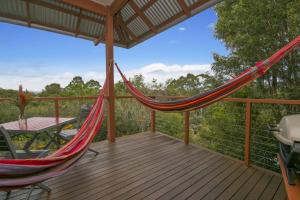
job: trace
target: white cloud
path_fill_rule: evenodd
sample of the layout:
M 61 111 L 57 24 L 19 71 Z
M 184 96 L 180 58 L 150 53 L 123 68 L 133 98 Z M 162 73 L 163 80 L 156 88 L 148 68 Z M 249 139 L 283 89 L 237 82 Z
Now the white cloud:
M 209 29 L 213 31 L 214 31 L 215 27 L 215 23 L 210 23 L 208 26 Z
M 89 72 L 79 73 L 66 72 L 62 73 L 52 74 L 39 74 L 41 75 L 34 74 L 34 76 L 25 76 L 21 73 L 11 74 L 0 74 L 0 87 L 8 89 L 17 89 L 19 84 L 23 84 L 23 87 L 31 91 L 41 91 L 47 84 L 54 83 L 59 83 L 63 88 L 71 81 L 73 77 L 77 75 L 82 76 L 84 81 L 87 81 L 91 79 L 97 80 L 101 83 L 103 83 L 105 79 L 105 73 L 90 71 Z M 160 82 L 164 82 L 170 78 L 177 78 L 188 73 L 197 74 L 203 73 L 211 71 L 211 65 L 207 64 L 201 65 L 202 64 L 186 65 L 179 65 L 175 64 L 171 65 L 167 65 L 162 63 L 152 63 L 154 64 L 147 65 L 141 68 L 137 69 L 127 70 L 121 69 L 128 78 L 135 76 L 133 75 L 142 74 L 145 78 L 145 82 L 151 82 L 153 78 L 157 79 Z M 119 74 L 116 70 L 115 75 L 115 81 L 122 80 Z
M 179 27 L 178 30 L 181 31 L 186 31 L 186 28 L 184 27 Z

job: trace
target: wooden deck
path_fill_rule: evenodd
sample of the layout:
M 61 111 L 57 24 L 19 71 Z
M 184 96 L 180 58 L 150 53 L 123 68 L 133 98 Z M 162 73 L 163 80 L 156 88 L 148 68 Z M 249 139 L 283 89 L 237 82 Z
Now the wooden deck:
M 179 141 L 158 133 L 154 134 L 146 133 L 119 138 L 115 144 L 108 144 L 107 141 L 93 144 L 93 146 L 101 152 L 96 158 L 91 154 L 87 154 L 71 171 L 63 176 L 47 181 L 46 183 L 53 191 L 48 195 L 40 190 L 34 191 L 30 199 L 73 200 L 97 200 L 116 199 L 120 200 L 131 199 L 176 199 L 180 200 L 187 199 L 218 199 L 222 200 L 231 199 L 241 200 L 242 199 L 261 199 L 265 200 L 270 199 L 287 199 L 281 176 L 274 173 L 253 168 L 247 168 L 243 163 L 192 145 L 187 146 Z M 18 191 L 13 191 L 10 200 L 19 200 L 24 199 L 27 192 L 25 189 Z M 0 199 L 4 198 L 3 193 Z

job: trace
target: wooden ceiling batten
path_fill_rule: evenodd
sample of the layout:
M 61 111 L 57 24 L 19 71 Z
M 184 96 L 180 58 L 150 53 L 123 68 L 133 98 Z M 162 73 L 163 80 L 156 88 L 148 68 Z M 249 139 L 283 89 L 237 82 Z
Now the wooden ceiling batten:
M 108 11 L 107 7 L 95 2 L 94 2 L 90 0 L 60 0 L 63 2 L 77 7 L 89 11 L 93 12 L 99 15 L 106 16 L 107 16 Z
M 132 0 L 128 2 L 129 4 L 132 8 L 144 22 L 153 32 L 157 32 L 157 28 L 154 25 L 148 18 L 140 8 L 139 8 Z
M 118 19 L 118 22 L 120 25 L 124 30 L 125 31 L 129 34 L 133 41 L 136 41 L 134 42 L 138 41 L 138 39 L 136 35 L 127 27 L 123 20 L 122 16 L 120 15 Z
M 111 15 L 113 15 L 113 16 L 119 12 L 126 4 L 129 0 L 116 0 L 112 3 L 110 11 Z
M 167 20 L 157 26 L 157 29 L 159 32 L 173 22 L 174 22 L 179 19 L 186 15 L 184 11 L 181 11 Z M 191 11 L 202 6 L 207 3 L 211 1 L 212 0 L 198 0 L 198 1 L 189 7 L 190 12 Z M 150 30 L 148 31 L 138 37 L 143 39 L 145 39 L 144 40 L 152 36 L 153 34 L 154 33 Z M 136 44 L 132 44 L 127 48 L 130 48 Z M 222 0 L 218 0 L 220 1 Z
M 31 27 L 31 22 L 30 9 L 30 5 L 28 1 L 24 2 L 26 3 L 26 9 L 27 23 L 28 27 Z
M 63 32 L 68 33 L 68 35 L 70 35 L 74 36 L 73 32 L 74 30 L 63 27 L 58 25 L 48 24 L 50 23 L 45 23 L 37 21 L 31 20 L 31 28 L 34 24 L 35 25 L 42 27 L 48 27 L 52 29 L 52 31 L 55 30 Z M 8 18 L 19 21 L 25 22 L 27 22 L 28 20 L 26 17 L 25 21 L 22 17 L 0 12 L 0 17 Z M 87 38 L 92 38 L 96 39 L 96 37 L 94 36 L 92 36 L 82 32 L 78 32 L 78 36 L 79 35 L 83 36 Z
M 188 18 L 191 14 L 191 11 L 188 7 L 184 0 L 177 0 L 178 3 L 184 12 L 185 12 L 186 16 L 188 16 Z
M 77 17 L 76 27 L 75 36 L 76 37 L 77 37 L 80 29 L 81 17 L 82 13 L 82 9 L 80 9 L 80 11 Z
M 148 0 L 150 1 L 141 8 L 138 8 L 142 11 L 140 12 L 144 12 L 154 4 L 157 0 Z M 127 24 L 125 25 L 127 25 L 139 16 L 136 12 L 135 14 L 128 18 L 125 23 Z
M 64 8 L 58 6 L 50 3 L 44 2 L 46 1 L 32 0 L 21 0 L 32 4 L 33 4 L 37 5 L 51 9 L 69 14 L 71 15 L 78 16 L 78 12 L 74 11 Z M 81 18 L 98 23 L 102 24 L 106 23 L 104 21 L 98 20 L 92 17 L 81 14 Z

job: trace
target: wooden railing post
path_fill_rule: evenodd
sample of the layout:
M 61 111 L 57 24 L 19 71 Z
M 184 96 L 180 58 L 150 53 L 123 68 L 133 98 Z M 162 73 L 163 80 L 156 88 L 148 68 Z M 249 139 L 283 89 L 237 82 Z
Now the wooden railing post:
M 151 110 L 150 113 L 150 130 L 153 134 L 156 130 L 155 123 L 155 110 Z
M 245 144 L 244 157 L 244 161 L 247 167 L 250 163 L 250 149 L 251 131 L 251 104 L 250 100 L 247 100 L 246 104 L 245 117 Z
M 55 117 L 58 119 L 60 116 L 59 103 L 58 99 L 56 99 L 55 101 L 54 99 L 55 111 Z
M 188 111 L 184 112 L 184 142 L 185 144 L 189 144 L 189 123 L 190 113 L 191 112 Z

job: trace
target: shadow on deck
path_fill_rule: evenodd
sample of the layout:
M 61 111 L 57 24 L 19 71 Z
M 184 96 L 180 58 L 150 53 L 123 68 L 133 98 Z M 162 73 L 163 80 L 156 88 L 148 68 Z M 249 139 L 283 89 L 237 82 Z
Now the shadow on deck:
M 118 138 L 116 143 L 108 145 L 107 141 L 93 144 L 93 146 L 100 151 L 100 155 L 94 158 L 92 154 L 87 154 L 70 172 L 60 177 L 45 182 L 53 191 L 48 195 L 40 190 L 34 191 L 31 199 L 75 200 L 118 199 L 122 200 L 129 199 L 176 199 L 180 200 L 185 199 L 219 199 L 223 200 L 228 199 L 286 199 L 286 195 L 281 176 L 274 173 L 254 168 L 247 168 L 243 163 L 195 146 L 191 145 L 186 146 L 181 142 L 159 133 L 152 134 L 148 133 L 143 133 L 120 138 Z M 10 200 L 20 200 L 25 198 L 27 192 L 26 189 L 12 192 Z

